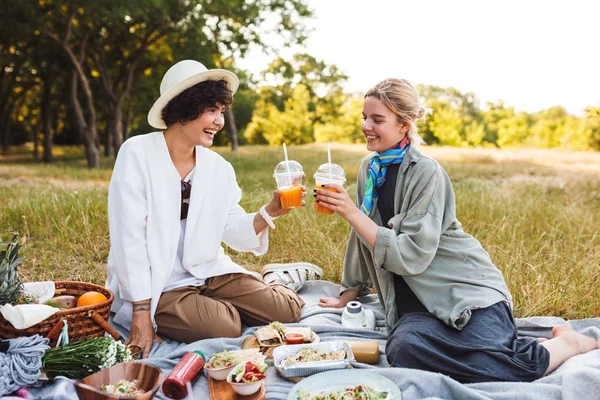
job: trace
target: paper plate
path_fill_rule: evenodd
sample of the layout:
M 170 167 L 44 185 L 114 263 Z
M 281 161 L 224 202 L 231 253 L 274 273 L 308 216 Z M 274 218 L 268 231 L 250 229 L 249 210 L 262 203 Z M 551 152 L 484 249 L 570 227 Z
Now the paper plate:
M 360 384 L 367 386 L 379 391 L 387 392 L 388 396 L 382 400 L 401 400 L 401 393 L 398 387 L 393 381 L 386 377 L 363 369 L 347 369 L 345 370 L 336 370 L 319 373 L 306 378 L 295 385 L 289 393 L 287 400 L 297 400 L 299 390 L 304 389 L 313 395 L 322 393 L 326 394 L 348 388 L 354 387 Z

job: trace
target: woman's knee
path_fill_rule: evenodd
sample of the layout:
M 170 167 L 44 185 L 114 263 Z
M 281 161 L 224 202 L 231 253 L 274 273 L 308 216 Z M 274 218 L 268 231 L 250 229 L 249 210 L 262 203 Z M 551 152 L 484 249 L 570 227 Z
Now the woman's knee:
M 284 323 L 294 323 L 299 321 L 301 317 L 301 309 L 300 305 L 292 301 L 291 300 L 286 307 L 282 307 L 274 312 L 270 318 L 274 321 L 278 321 Z
M 301 309 L 304 304 L 302 300 L 294 293 L 293 295 L 282 294 L 283 300 L 279 302 L 279 304 L 273 307 L 269 312 L 269 316 L 272 321 L 278 321 L 284 323 L 294 323 L 299 321 L 301 317 Z
M 421 357 L 419 355 L 423 348 L 423 339 L 417 332 L 411 331 L 403 331 L 398 329 L 390 335 L 387 343 L 385 352 L 389 364 L 394 367 L 407 368 L 418 368 L 422 369 L 422 364 L 418 361 Z
M 183 325 L 177 326 L 161 327 L 160 323 L 157 320 L 158 328 L 158 334 L 169 338 L 175 340 L 188 343 L 194 342 L 200 340 L 221 337 L 238 337 L 241 335 L 242 327 L 240 321 L 226 319 L 222 319 L 209 325 L 205 324 L 197 326 Z
M 242 322 L 228 319 L 222 319 L 209 326 L 202 327 L 199 331 L 203 332 L 203 338 L 232 337 L 238 337 L 241 335 L 242 329 L 241 323 Z

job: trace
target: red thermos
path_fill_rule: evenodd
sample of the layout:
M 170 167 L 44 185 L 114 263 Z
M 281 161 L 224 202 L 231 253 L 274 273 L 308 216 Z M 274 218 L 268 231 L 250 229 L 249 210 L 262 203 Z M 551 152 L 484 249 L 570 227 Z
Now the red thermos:
M 176 365 L 163 383 L 162 388 L 164 394 L 168 397 L 174 399 L 183 399 L 188 393 L 187 384 L 192 382 L 205 365 L 205 355 L 199 350 L 186 353 Z

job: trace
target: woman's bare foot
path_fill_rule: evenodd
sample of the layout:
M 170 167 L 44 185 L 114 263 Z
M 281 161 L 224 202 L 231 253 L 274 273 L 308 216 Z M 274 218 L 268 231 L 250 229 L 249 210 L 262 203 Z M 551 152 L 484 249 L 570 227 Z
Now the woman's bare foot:
M 568 325 L 562 324 L 554 327 L 552 331 L 552 339 L 544 341 L 541 345 L 545 347 L 550 354 L 549 366 L 546 371 L 546 375 L 552 372 L 566 360 L 574 356 L 596 349 L 600 349 L 600 344 L 595 340 L 577 332 Z
M 566 341 L 569 345 L 578 350 L 577 354 L 584 353 L 596 349 L 600 349 L 600 344 L 594 339 L 577 332 L 570 326 L 566 324 L 556 325 L 552 330 L 552 334 L 553 338 L 560 338 Z

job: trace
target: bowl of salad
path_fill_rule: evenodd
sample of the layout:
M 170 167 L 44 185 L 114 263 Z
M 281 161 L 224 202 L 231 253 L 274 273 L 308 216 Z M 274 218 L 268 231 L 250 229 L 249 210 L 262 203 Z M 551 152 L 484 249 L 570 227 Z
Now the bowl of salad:
M 264 374 L 268 367 L 268 365 L 263 363 L 254 363 L 251 361 L 247 361 L 247 362 L 236 365 L 230 372 L 227 377 L 227 381 L 237 394 L 244 396 L 252 395 L 258 391 L 263 383 L 263 381 L 266 377 Z
M 225 351 L 215 354 L 210 358 L 206 364 L 205 369 L 210 377 L 216 380 L 225 380 L 231 371 L 240 361 L 238 357 L 234 351 L 229 351 L 225 350 Z
M 114 400 L 125 399 L 148 400 L 153 398 L 156 394 L 160 386 L 162 378 L 162 373 L 160 369 L 148 364 L 132 362 L 124 362 L 100 371 L 82 379 L 74 383 L 75 388 L 77 395 L 80 400 Z
M 254 349 L 238 350 L 226 350 L 214 354 L 207 362 L 204 369 L 211 378 L 215 380 L 225 380 L 233 368 L 239 364 L 247 361 L 251 361 L 260 364 L 264 363 L 265 356 L 261 354 L 259 348 Z

